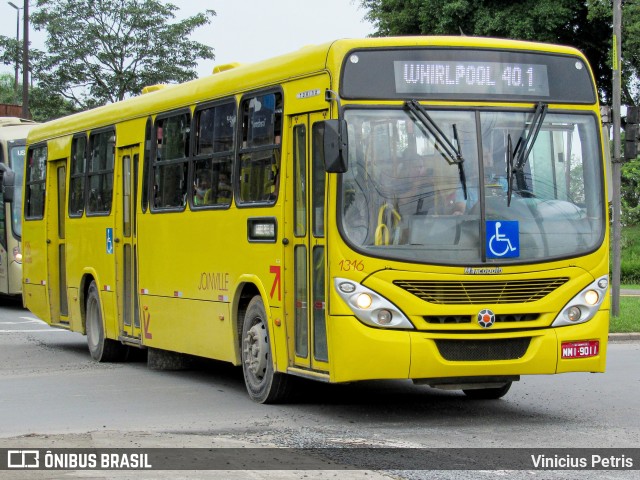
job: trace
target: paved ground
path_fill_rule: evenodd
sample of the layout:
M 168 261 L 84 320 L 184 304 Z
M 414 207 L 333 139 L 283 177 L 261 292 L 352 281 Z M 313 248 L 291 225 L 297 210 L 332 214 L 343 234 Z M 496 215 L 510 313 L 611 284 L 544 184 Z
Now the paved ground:
M 620 295 L 623 296 L 640 296 L 640 290 L 630 289 L 621 289 L 620 291 Z

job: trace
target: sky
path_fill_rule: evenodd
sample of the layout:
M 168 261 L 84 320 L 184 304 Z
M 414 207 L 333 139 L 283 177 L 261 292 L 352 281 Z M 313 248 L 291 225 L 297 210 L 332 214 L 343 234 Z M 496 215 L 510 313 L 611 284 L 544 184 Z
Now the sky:
M 193 32 L 191 39 L 215 48 L 216 60 L 200 62 L 197 69 L 199 77 L 209 75 L 214 66 L 233 62 L 250 63 L 293 51 L 310 44 L 318 44 L 341 38 L 362 38 L 373 32 L 373 26 L 364 20 L 366 12 L 359 7 L 359 0 L 173 0 L 164 3 L 172 3 L 181 9 L 175 13 L 177 18 L 185 18 L 210 8 L 217 13 L 210 24 Z M 7 0 L 0 0 L 0 18 L 4 19 L 0 24 L 0 35 L 16 38 L 16 10 L 8 4 Z M 29 35 L 33 48 L 44 49 L 45 35 L 31 30 Z M 0 65 L 0 72 L 13 72 L 12 66 Z M 22 5 L 24 0 L 12 0 L 15 5 Z M 22 10 L 21 13 L 20 37 L 22 38 Z

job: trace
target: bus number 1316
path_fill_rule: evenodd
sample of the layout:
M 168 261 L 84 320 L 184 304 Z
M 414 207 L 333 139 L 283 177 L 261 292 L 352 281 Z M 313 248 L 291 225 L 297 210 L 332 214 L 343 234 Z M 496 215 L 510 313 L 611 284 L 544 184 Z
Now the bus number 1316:
M 364 263 L 360 260 L 350 260 L 344 259 L 339 262 L 340 268 L 343 271 L 352 271 L 350 270 L 363 271 L 364 269 Z

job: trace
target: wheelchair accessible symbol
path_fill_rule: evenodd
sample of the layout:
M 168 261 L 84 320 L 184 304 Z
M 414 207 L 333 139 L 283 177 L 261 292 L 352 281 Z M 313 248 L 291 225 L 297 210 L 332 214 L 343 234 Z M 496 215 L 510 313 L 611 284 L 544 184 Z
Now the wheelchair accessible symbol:
M 520 253 L 519 244 L 519 225 L 517 221 L 486 221 L 486 253 L 488 258 L 500 258 L 519 257 Z
M 106 231 L 106 253 L 110 255 L 114 253 L 113 238 L 113 228 L 107 228 Z

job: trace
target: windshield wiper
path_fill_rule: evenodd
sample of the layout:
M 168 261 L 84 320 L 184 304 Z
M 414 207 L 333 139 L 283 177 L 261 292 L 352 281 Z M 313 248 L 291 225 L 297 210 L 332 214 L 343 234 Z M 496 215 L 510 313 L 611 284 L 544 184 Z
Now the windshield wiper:
M 522 175 L 524 167 L 533 148 L 547 112 L 548 105 L 539 101 L 536 107 L 534 114 L 529 127 L 525 127 L 513 151 L 511 149 L 511 137 L 509 133 L 508 138 L 508 151 L 509 155 L 507 168 L 508 198 L 507 206 L 510 205 L 513 189 L 513 177 Z
M 466 178 L 463 164 L 464 160 L 461 150 L 460 142 L 457 130 L 456 124 L 452 124 L 454 139 L 456 143 L 455 146 L 442 131 L 427 111 L 416 99 L 408 101 L 404 104 L 433 137 L 435 141 L 436 148 L 445 160 L 451 165 L 456 164 L 458 167 L 460 180 L 463 190 L 465 201 L 467 198 L 467 193 Z

